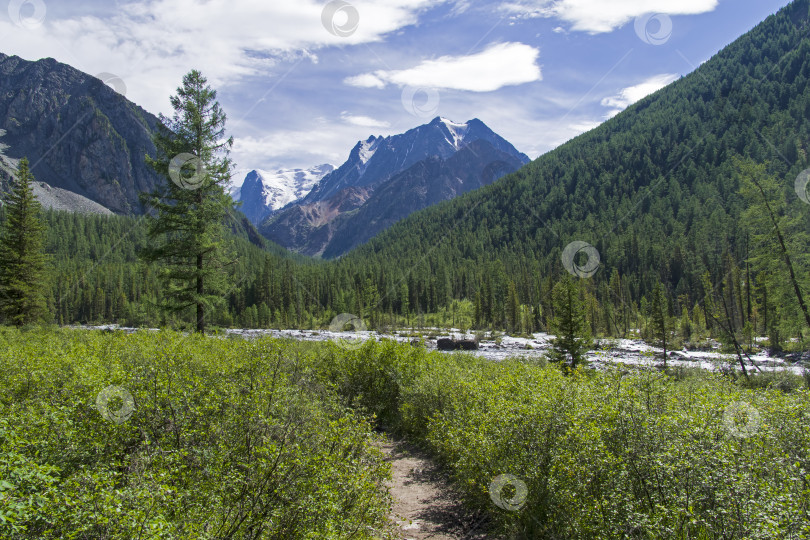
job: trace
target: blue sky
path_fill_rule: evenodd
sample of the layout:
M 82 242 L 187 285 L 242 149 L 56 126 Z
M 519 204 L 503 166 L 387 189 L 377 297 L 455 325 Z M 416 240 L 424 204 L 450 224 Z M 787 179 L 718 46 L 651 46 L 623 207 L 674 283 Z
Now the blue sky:
M 228 114 L 228 130 L 236 139 L 233 157 L 239 169 L 307 168 L 322 163 L 342 164 L 357 140 L 403 132 L 440 115 L 459 122 L 477 117 L 533 159 L 594 126 L 645 95 L 686 74 L 788 2 L 784 0 L 372 0 L 203 0 L 59 0 L 10 0 L 7 12 L 0 15 L 0 51 L 32 60 L 49 56 L 92 74 L 111 73 L 123 80 L 127 97 L 152 112 L 170 113 L 169 98 L 188 69 L 199 68 L 219 92 L 219 99 Z

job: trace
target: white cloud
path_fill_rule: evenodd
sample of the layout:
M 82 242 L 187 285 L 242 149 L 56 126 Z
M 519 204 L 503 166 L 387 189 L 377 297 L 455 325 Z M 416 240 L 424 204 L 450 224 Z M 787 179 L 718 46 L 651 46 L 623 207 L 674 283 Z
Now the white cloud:
M 352 115 L 344 111 L 341 115 L 341 119 L 345 122 L 355 126 L 371 128 L 386 128 L 390 127 L 390 123 L 384 121 L 380 121 L 367 116 L 357 115 Z
M 333 164 L 340 164 L 345 160 L 351 147 L 350 141 L 360 139 L 356 137 L 347 139 L 334 135 L 335 131 L 322 132 L 308 129 L 298 130 L 277 130 L 269 134 L 262 135 L 235 137 L 232 155 L 238 168 L 260 168 L 268 170 L 300 168 L 308 168 L 317 163 L 329 162 Z M 342 136 L 346 136 L 346 132 L 340 132 Z
M 122 4 L 111 16 L 79 15 L 66 18 L 46 17 L 42 26 L 33 30 L 16 26 L 7 18 L 0 19 L 0 51 L 33 60 L 50 56 L 88 73 L 111 72 L 123 78 L 128 86 L 127 97 L 153 112 L 168 112 L 168 98 L 186 72 L 195 67 L 201 69 L 215 88 L 234 83 L 246 76 L 267 74 L 279 60 L 300 59 L 318 60 L 310 51 L 332 45 L 349 45 L 379 41 L 386 35 L 416 22 L 423 10 L 450 0 L 359 0 L 354 3 L 359 20 L 356 32 L 346 37 L 337 36 L 325 29 L 321 15 L 326 2 L 322 0 L 273 1 L 257 0 L 138 0 Z M 346 23 L 338 17 L 345 14 L 337 13 L 335 21 L 338 25 Z
M 615 95 L 604 98 L 601 102 L 601 106 L 614 108 L 607 116 L 611 117 L 632 104 L 651 94 L 678 79 L 679 75 L 675 74 L 661 74 L 652 77 L 639 84 L 625 88 Z
M 414 126 L 405 124 L 388 127 L 376 126 L 373 134 L 369 127 L 323 117 L 308 120 L 306 126 L 293 126 L 270 131 L 258 130 L 248 135 L 236 136 L 232 153 L 232 157 L 239 168 L 257 168 L 269 170 L 301 168 L 305 169 L 317 164 L 330 163 L 337 166 L 345 162 L 357 141 L 366 140 L 371 134 L 385 136 L 405 131 Z
M 386 83 L 374 74 L 370 73 L 367 73 L 356 76 L 347 78 L 345 81 L 349 85 L 362 88 L 376 88 L 381 89 L 385 87 Z
M 501 43 L 492 45 L 480 53 L 464 56 L 445 56 L 431 60 L 425 60 L 413 68 L 402 70 L 382 70 L 344 79 L 345 83 L 353 86 L 382 88 L 385 84 L 394 84 L 401 87 L 433 88 L 440 89 L 464 90 L 476 92 L 491 92 L 506 86 L 517 85 L 542 80 L 541 68 L 536 63 L 540 50 L 521 43 Z
M 693 15 L 712 11 L 718 6 L 718 0 L 516 0 L 504 4 L 503 8 L 508 12 L 520 17 L 553 17 L 569 23 L 572 30 L 588 32 L 593 34 L 613 31 L 639 16 L 648 13 L 675 15 Z
M 593 129 L 601 125 L 602 121 L 591 121 L 586 120 L 569 125 L 570 130 L 578 134 L 584 133 Z

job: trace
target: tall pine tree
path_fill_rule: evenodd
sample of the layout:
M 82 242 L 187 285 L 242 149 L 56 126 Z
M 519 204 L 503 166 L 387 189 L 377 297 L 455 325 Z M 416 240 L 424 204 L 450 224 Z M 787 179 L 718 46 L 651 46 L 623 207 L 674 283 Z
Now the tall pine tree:
M 654 337 L 663 349 L 664 368 L 666 368 L 668 345 L 670 343 L 669 336 L 671 328 L 671 320 L 669 316 L 669 303 L 663 286 L 660 281 L 657 281 L 654 287 L 651 304 L 651 315 Z
M 42 322 L 47 314 L 47 307 L 44 294 L 47 289 L 46 280 L 44 244 L 46 227 L 41 218 L 41 207 L 34 194 L 31 185 L 34 179 L 30 172 L 28 160 L 24 158 L 19 163 L 17 177 L 13 181 L 11 191 L 7 199 L 6 214 L 7 218 L 0 233 L 0 310 L 7 322 L 19 326 Z
M 226 268 L 230 263 L 224 243 L 225 230 L 224 221 L 234 204 L 224 189 L 229 180 L 232 163 L 228 156 L 234 139 L 225 137 L 226 116 L 216 99 L 216 94 L 199 71 L 193 70 L 183 78 L 183 84 L 170 99 L 174 112 L 172 119 L 161 116 L 161 127 L 154 140 L 158 152 L 155 159 L 147 158 L 147 163 L 168 180 L 145 198 L 146 204 L 153 209 L 149 222 L 150 246 L 141 253 L 146 261 L 163 263 L 162 277 L 166 285 L 162 307 L 170 313 L 182 314 L 192 310 L 198 332 L 205 332 L 207 314 L 222 302 L 227 282 Z
M 554 286 L 552 293 L 555 315 L 551 325 L 555 334 L 550 355 L 551 360 L 566 365 L 572 369 L 585 362 L 585 355 L 592 345 L 592 341 L 589 325 L 585 315 L 585 307 L 582 297 L 581 287 L 570 276 L 566 276 Z

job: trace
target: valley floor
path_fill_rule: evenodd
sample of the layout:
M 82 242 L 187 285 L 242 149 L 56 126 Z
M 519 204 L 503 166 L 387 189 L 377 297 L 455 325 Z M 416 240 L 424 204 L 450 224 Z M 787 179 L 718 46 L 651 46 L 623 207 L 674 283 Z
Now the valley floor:
M 567 374 L 553 365 L 509 359 L 494 362 L 481 354 L 542 351 L 549 336 L 486 339 L 480 355 L 431 353 L 433 336 L 413 346 L 396 342 L 415 338 L 409 330 L 387 340 L 370 333 L 365 344 L 351 333 L 284 331 L 281 340 L 261 337 L 272 332 L 237 331 L 211 336 L 165 331 L 91 331 L 0 328 L 0 538 L 104 538 L 167 537 L 336 538 L 442 540 L 495 538 L 584 539 L 640 537 L 651 538 L 810 538 L 810 502 L 808 498 L 810 394 L 802 377 L 743 378 L 699 369 L 664 375 L 655 369 L 590 369 Z M 616 350 L 645 356 L 641 343 L 610 342 Z M 406 440 L 381 437 L 380 432 L 403 434 Z

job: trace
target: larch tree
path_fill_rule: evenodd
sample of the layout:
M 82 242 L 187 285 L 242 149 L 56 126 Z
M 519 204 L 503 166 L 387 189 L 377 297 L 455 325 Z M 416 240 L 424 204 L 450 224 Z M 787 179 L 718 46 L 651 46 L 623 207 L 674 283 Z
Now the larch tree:
M 734 163 L 740 182 L 740 190 L 748 205 L 742 216 L 744 224 L 749 228 L 753 242 L 750 261 L 760 274 L 773 297 L 773 307 L 781 316 L 780 325 L 810 329 L 810 297 L 807 277 L 810 261 L 806 248 L 810 239 L 808 232 L 808 215 L 805 204 L 793 195 L 786 196 L 786 183 L 767 173 L 767 164 L 759 164 L 749 160 L 736 159 Z M 776 324 L 776 318 L 772 318 L 772 324 Z
M 551 327 L 556 337 L 551 341 L 552 347 L 550 354 L 551 360 L 568 366 L 572 370 L 585 362 L 585 356 L 592 344 L 590 329 L 585 313 L 586 313 L 581 288 L 571 277 L 566 275 L 554 287 L 552 293 L 555 316 L 552 321 Z
M 656 341 L 662 346 L 663 350 L 664 368 L 666 367 L 669 338 L 671 328 L 671 320 L 669 316 L 669 303 L 666 295 L 666 291 L 660 281 L 656 281 L 652 295 L 651 308 L 651 314 L 653 333 Z
M 193 311 L 197 332 L 205 332 L 207 314 L 222 302 L 227 284 L 227 267 L 233 263 L 225 244 L 225 219 L 234 205 L 225 188 L 230 178 L 232 163 L 228 156 L 234 140 L 225 136 L 226 116 L 216 99 L 217 92 L 208 85 L 205 77 L 196 69 L 184 76 L 182 85 L 170 99 L 174 112 L 171 119 L 161 115 L 161 128 L 154 137 L 157 154 L 154 159 L 147 156 L 147 162 L 167 180 L 143 199 L 150 209 L 148 227 L 149 246 L 141 254 L 146 261 L 161 263 L 165 288 L 161 308 L 176 315 Z
M 46 227 L 41 217 L 41 207 L 34 194 L 31 184 L 34 180 L 29 168 L 28 160 L 24 158 L 19 163 L 17 175 L 12 182 L 12 188 L 6 202 L 6 219 L 0 232 L 0 310 L 7 322 L 19 326 L 43 322 L 47 312 L 45 293 L 48 288 L 46 270 L 47 257 L 44 250 Z

